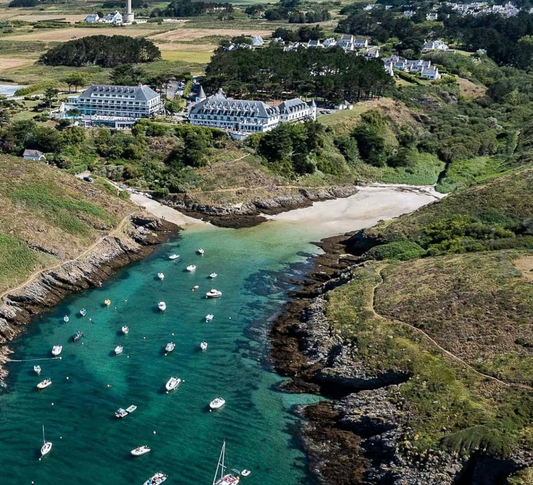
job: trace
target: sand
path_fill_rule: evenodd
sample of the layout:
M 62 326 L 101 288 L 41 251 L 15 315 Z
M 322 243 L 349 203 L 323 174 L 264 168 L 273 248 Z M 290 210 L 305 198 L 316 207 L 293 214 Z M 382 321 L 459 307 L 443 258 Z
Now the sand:
M 316 226 L 321 226 L 321 233 L 331 235 L 340 234 L 372 226 L 382 220 L 391 219 L 413 211 L 423 206 L 442 198 L 443 194 L 436 193 L 432 187 L 415 187 L 400 185 L 375 185 L 360 187 L 358 193 L 350 197 L 315 203 L 310 207 L 291 211 L 272 216 L 265 216 L 270 220 L 280 223 L 291 225 L 312 224 Z

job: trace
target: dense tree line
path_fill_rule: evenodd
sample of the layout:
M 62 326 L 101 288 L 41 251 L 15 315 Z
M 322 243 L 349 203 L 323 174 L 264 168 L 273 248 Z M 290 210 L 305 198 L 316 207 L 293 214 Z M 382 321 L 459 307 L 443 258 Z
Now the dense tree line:
M 315 9 L 304 12 L 299 10 L 291 12 L 288 17 L 289 23 L 312 23 L 326 21 L 331 19 L 331 15 L 327 9 Z
M 40 57 L 40 62 L 55 66 L 59 65 L 72 66 L 97 65 L 104 67 L 115 67 L 121 64 L 151 62 L 161 58 L 161 53 L 154 43 L 146 39 L 118 35 L 114 36 L 95 35 L 62 43 L 52 48 Z
M 232 51 L 217 50 L 206 69 L 204 87 L 213 92 L 222 87 L 227 93 L 241 98 L 260 96 L 274 98 L 305 95 L 330 101 L 348 100 L 353 101 L 381 96 L 385 88 L 394 82 L 385 72 L 381 61 L 365 59 L 354 54 L 347 54 L 341 49 L 304 49 L 286 52 L 274 45 L 265 49 L 255 50 L 240 49 Z
M 218 10 L 222 9 L 230 13 L 234 11 L 233 6 L 229 3 L 218 3 L 201 1 L 183 0 L 173 0 L 163 12 L 163 16 L 180 17 L 192 17 L 201 15 L 209 11 Z
M 325 35 L 324 30 L 319 26 L 317 25 L 312 27 L 308 26 L 303 26 L 296 30 L 289 29 L 282 27 L 276 29 L 272 34 L 272 38 L 280 38 L 286 42 L 307 42 L 310 40 L 316 40 L 323 39 Z
M 8 5 L 8 7 L 15 7 L 13 8 L 22 7 L 33 7 L 38 5 L 39 4 L 39 0 L 12 0 Z

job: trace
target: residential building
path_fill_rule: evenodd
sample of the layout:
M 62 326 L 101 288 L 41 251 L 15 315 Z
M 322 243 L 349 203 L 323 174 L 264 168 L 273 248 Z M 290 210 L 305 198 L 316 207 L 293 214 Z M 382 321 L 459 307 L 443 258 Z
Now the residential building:
M 344 34 L 338 42 L 338 45 L 346 51 L 353 51 L 355 48 L 355 40 L 353 35 L 345 34 Z
M 336 39 L 332 38 L 327 38 L 329 39 L 326 39 L 322 42 L 323 46 L 327 48 L 336 46 L 337 44 L 337 43 Z
M 356 39 L 353 43 L 354 47 L 357 48 L 364 48 L 368 47 L 369 44 L 368 39 L 360 38 L 361 39 Z
M 321 40 L 309 40 L 307 44 L 307 47 L 311 47 L 322 48 L 325 46 L 319 41 Z
M 91 14 L 85 17 L 84 22 L 89 23 L 98 23 L 102 21 L 98 14 Z
M 32 149 L 25 149 L 23 153 L 23 158 L 27 160 L 38 161 L 44 160 L 46 159 L 45 155 L 41 151 Z
M 444 52 L 448 50 L 448 46 L 441 40 L 437 40 L 435 41 L 427 42 L 423 45 L 422 50 L 423 53 L 429 52 L 433 51 Z
M 430 13 L 426 14 L 426 20 L 431 21 L 437 21 L 438 19 L 438 14 L 436 13 Z
M 441 79 L 442 76 L 439 72 L 438 68 L 434 66 L 433 66 L 426 68 L 422 69 L 421 74 L 420 72 L 421 77 L 432 80 L 436 80 Z
M 261 36 L 254 36 L 252 40 L 252 46 L 255 47 L 261 47 L 264 45 L 264 41 Z
M 376 59 L 380 57 L 380 52 L 378 47 L 373 47 L 371 48 L 367 49 L 364 51 L 364 55 L 367 59 L 368 58 Z
M 76 103 L 76 108 L 80 111 L 82 115 L 96 115 L 126 117 L 138 119 L 149 117 L 161 111 L 161 102 L 160 95 L 147 86 L 140 84 L 136 86 L 94 85 L 84 91 L 79 97 Z
M 121 13 L 117 11 L 116 12 L 107 14 L 103 18 L 103 22 L 105 23 L 117 25 L 121 25 L 123 22 L 123 18 Z
M 270 131 L 281 123 L 299 121 L 307 119 L 316 119 L 316 106 L 313 101 L 310 105 L 299 99 L 295 99 L 284 102 L 278 107 L 260 101 L 248 100 L 237 100 L 228 98 L 221 89 L 218 93 L 198 103 L 192 107 L 189 113 L 190 124 L 197 126 L 206 126 L 225 130 L 242 138 L 251 134 Z

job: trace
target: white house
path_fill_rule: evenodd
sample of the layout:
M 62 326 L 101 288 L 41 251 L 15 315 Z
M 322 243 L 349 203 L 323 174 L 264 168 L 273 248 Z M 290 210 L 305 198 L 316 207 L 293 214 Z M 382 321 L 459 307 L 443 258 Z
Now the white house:
M 23 158 L 27 160 L 38 161 L 44 160 L 46 159 L 45 155 L 41 151 L 32 149 L 25 149 L 23 153 Z
M 123 18 L 121 13 L 117 11 L 116 12 L 107 14 L 103 18 L 103 22 L 105 23 L 117 25 L 121 25 L 123 22 Z
M 441 79 L 442 76 L 439 72 L 437 67 L 433 66 L 430 67 L 422 69 L 421 74 L 420 72 L 421 77 L 432 80 L 436 80 Z
M 98 14 L 91 14 L 85 17 L 84 22 L 89 23 L 98 23 L 102 21 Z
M 264 45 L 264 41 L 261 36 L 254 36 L 252 40 L 252 45 L 255 47 L 260 47 Z
M 319 41 L 321 40 L 309 40 L 307 44 L 307 47 L 323 48 L 325 46 Z
M 353 35 L 345 34 L 344 34 L 338 42 L 338 45 L 346 51 L 353 51 L 355 48 L 355 40 Z
M 327 38 L 329 39 L 325 39 L 322 44 L 323 44 L 323 46 L 327 48 L 329 47 L 333 47 L 337 45 L 337 41 L 333 38 Z
M 437 21 L 438 19 L 438 14 L 433 12 L 431 13 L 426 14 L 426 20 L 431 21 Z
M 354 47 L 357 48 L 364 48 L 368 47 L 369 44 L 368 39 L 360 38 L 361 39 L 356 39 L 353 43 Z
M 364 56 L 367 58 L 371 58 L 375 59 L 379 58 L 380 54 L 379 48 L 377 47 L 373 47 L 368 49 L 364 52 Z
M 299 121 L 306 119 L 316 119 L 316 106 L 313 101 L 310 105 L 299 99 L 295 99 L 284 102 L 278 107 L 260 101 L 248 100 L 237 100 L 226 97 L 221 89 L 218 93 L 194 105 L 189 112 L 189 120 L 192 125 L 199 126 L 204 126 L 222 129 L 238 135 L 242 138 L 251 134 L 270 131 L 281 123 Z
M 423 53 L 429 52 L 433 51 L 444 52 L 448 50 L 448 46 L 441 40 L 437 40 L 435 41 L 427 42 L 423 45 L 422 50 Z

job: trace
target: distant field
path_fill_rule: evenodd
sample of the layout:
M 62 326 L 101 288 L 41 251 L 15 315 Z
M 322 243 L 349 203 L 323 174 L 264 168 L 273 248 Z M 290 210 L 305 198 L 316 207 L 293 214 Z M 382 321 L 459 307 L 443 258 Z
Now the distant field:
M 43 32 L 35 32 L 19 35 L 9 36 L 9 41 L 32 41 L 55 42 L 63 42 L 84 37 L 95 35 L 123 35 L 135 37 L 147 36 L 153 34 L 154 30 L 147 29 L 121 28 L 116 28 L 111 27 L 107 28 L 69 28 Z
M 64 15 L 60 13 L 44 13 L 22 12 L 19 10 L 13 13 L 10 8 L 9 10 L 0 10 L 0 19 L 19 20 L 21 21 L 34 22 L 45 20 L 60 20 L 71 23 L 82 21 L 86 18 L 86 14 L 66 14 Z
M 204 37 L 216 35 L 219 36 L 226 36 L 231 37 L 240 35 L 247 32 L 243 29 L 242 30 L 232 29 L 206 29 L 184 28 L 179 28 L 177 29 L 149 36 L 150 39 L 155 41 L 159 40 L 164 41 L 187 41 L 200 39 Z M 271 31 L 261 30 L 250 30 L 249 34 L 254 35 L 267 36 L 271 35 Z
M 202 44 L 198 45 L 190 44 L 168 43 L 157 44 L 161 51 L 164 60 L 175 61 L 180 61 L 203 64 L 207 64 L 209 61 L 216 46 L 212 44 Z
M 3 71 L 15 68 L 22 67 L 30 65 L 34 63 L 36 59 L 26 58 L 18 58 L 4 57 L 0 57 L 0 65 Z

